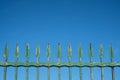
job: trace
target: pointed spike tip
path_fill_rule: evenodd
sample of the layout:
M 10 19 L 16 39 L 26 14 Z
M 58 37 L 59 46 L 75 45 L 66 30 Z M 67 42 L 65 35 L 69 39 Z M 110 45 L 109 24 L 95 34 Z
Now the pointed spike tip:
M 92 49 L 92 44 L 90 42 L 89 53 L 90 61 L 92 61 L 93 54 Z
M 110 54 L 111 62 L 113 62 L 114 57 L 114 53 L 113 48 L 111 43 L 110 45 Z
M 81 60 L 82 57 L 82 50 L 81 45 L 79 45 L 78 50 L 78 55 Z
M 17 43 L 16 45 L 15 56 L 17 59 L 19 56 L 19 47 Z
M 36 49 L 36 57 L 39 58 L 40 56 L 40 46 L 37 46 Z
M 61 56 L 61 47 L 59 42 L 58 45 L 58 51 L 57 56 L 60 60 Z
M 28 61 L 30 53 L 30 48 L 28 42 L 26 45 L 26 58 Z
M 68 58 L 71 59 L 72 55 L 72 49 L 70 43 L 68 46 Z
M 46 54 L 48 59 L 50 58 L 50 45 L 49 42 L 47 46 L 47 50 Z
M 6 43 L 4 51 L 4 57 L 6 61 L 8 57 L 8 44 Z

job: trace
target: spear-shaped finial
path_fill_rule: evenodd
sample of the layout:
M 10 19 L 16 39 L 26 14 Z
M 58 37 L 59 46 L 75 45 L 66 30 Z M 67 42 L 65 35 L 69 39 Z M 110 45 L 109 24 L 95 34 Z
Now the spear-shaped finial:
M 82 50 L 81 45 L 79 45 L 78 50 L 78 56 L 81 62 L 82 58 Z
M 69 61 L 72 57 L 72 49 L 70 43 L 68 46 L 68 55 Z
M 100 48 L 100 61 L 102 62 L 104 55 L 103 51 L 103 47 L 101 43 Z
M 36 57 L 39 58 L 40 56 L 40 46 L 37 46 L 36 49 Z
M 30 48 L 28 43 L 26 46 L 26 60 L 28 61 L 30 53 Z
M 47 46 L 47 50 L 46 54 L 48 59 L 50 59 L 50 52 L 51 54 L 50 50 L 50 46 L 49 42 Z
M 114 56 L 114 50 L 113 52 L 112 43 L 110 46 L 110 56 L 111 62 L 113 62 Z
M 8 44 L 6 44 L 4 50 L 4 58 L 6 62 L 8 58 Z
M 92 50 L 92 46 L 90 42 L 89 52 L 90 62 L 92 62 L 93 53 Z
M 61 47 L 59 42 L 58 44 L 58 51 L 57 56 L 59 60 L 61 57 Z
M 15 58 L 18 59 L 19 55 L 19 47 L 17 43 L 16 45 L 15 54 Z

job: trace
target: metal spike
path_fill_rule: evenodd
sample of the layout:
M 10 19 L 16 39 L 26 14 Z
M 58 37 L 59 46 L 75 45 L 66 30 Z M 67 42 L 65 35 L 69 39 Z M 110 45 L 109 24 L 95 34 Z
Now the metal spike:
M 8 45 L 6 43 L 4 51 L 4 58 L 6 62 L 8 58 Z
M 47 56 L 48 60 L 50 57 L 50 44 L 48 42 L 47 49 L 47 54 L 46 52 Z
M 16 59 L 18 59 L 19 55 L 19 48 L 18 44 L 16 44 L 15 55 Z
M 70 43 L 68 46 L 68 55 L 69 61 L 72 57 L 72 49 Z
M 30 53 L 29 43 L 28 45 L 27 43 L 26 48 L 26 60 L 28 61 Z
M 61 56 L 61 50 L 60 43 L 58 43 L 58 52 L 57 56 L 60 60 Z
M 82 60 L 82 50 L 81 45 L 79 45 L 78 50 L 78 56 L 81 64 Z M 80 80 L 82 80 L 82 67 L 79 68 Z
M 111 62 L 113 62 L 114 56 L 114 50 L 113 52 L 112 43 L 110 46 L 110 56 Z
M 40 46 L 37 46 L 36 49 L 36 57 L 39 58 L 40 56 Z
M 82 58 L 82 49 L 80 45 L 79 44 L 78 51 L 78 56 L 81 62 Z
M 8 56 L 8 45 L 6 43 L 4 51 L 4 56 L 5 62 L 7 62 Z M 8 80 L 6 79 L 7 73 L 7 67 L 5 65 L 4 70 L 4 80 Z
M 36 49 L 36 51 L 37 63 L 39 63 L 40 51 L 40 46 L 37 46 Z M 39 80 L 39 67 L 36 67 L 36 80 Z
M 100 60 L 102 63 L 103 56 L 104 58 L 103 48 L 102 43 L 100 46 Z
M 92 50 L 92 46 L 90 42 L 89 52 L 90 62 L 92 62 L 93 53 Z

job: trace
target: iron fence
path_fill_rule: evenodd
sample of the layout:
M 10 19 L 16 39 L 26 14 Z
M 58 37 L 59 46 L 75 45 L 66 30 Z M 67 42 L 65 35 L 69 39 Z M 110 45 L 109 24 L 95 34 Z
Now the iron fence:
M 93 55 L 92 46 L 90 43 L 89 50 L 89 56 L 90 62 L 82 62 L 82 49 L 80 45 L 79 44 L 78 51 L 78 55 L 79 61 L 77 62 L 73 62 L 71 61 L 72 55 L 72 50 L 71 45 L 68 45 L 68 62 L 62 62 L 60 61 L 61 59 L 62 52 L 60 44 L 58 44 L 57 54 L 58 62 L 50 62 L 50 55 L 51 53 L 50 48 L 50 44 L 47 45 L 47 50 L 46 54 L 47 56 L 48 62 L 39 62 L 40 54 L 40 46 L 37 46 L 36 49 L 36 62 L 29 62 L 30 49 L 28 43 L 26 46 L 26 55 L 25 53 L 26 58 L 26 62 L 20 62 L 18 61 L 19 55 L 19 47 L 17 43 L 15 51 L 15 57 L 16 61 L 14 62 L 8 62 L 8 46 L 6 43 L 4 51 L 4 62 L 1 62 L 0 60 L 0 66 L 4 67 L 4 75 L 3 79 L 6 80 L 7 80 L 6 78 L 7 72 L 7 68 L 10 67 L 10 66 L 15 68 L 14 76 L 14 80 L 17 80 L 18 76 L 18 67 L 25 67 L 26 69 L 26 80 L 29 80 L 29 76 L 28 78 L 29 72 L 29 67 L 35 67 L 36 69 L 36 80 L 39 80 L 39 71 L 40 67 L 47 67 L 47 76 L 48 80 L 50 80 L 50 68 L 53 67 L 57 67 L 58 69 L 58 80 L 61 80 L 61 67 L 68 67 L 69 71 L 69 80 L 72 80 L 72 67 L 76 67 L 79 68 L 79 72 L 80 80 L 82 80 L 83 79 L 82 74 L 82 69 L 83 67 L 87 67 L 90 68 L 90 80 L 94 80 L 93 72 L 93 68 L 95 67 L 99 67 L 101 70 L 101 80 L 104 80 L 104 67 L 110 67 L 112 72 L 111 75 L 112 73 L 112 80 L 115 80 L 114 68 L 116 67 L 120 67 L 120 62 L 114 62 L 114 54 L 113 49 L 111 44 L 110 47 L 110 61 L 112 62 L 103 62 L 104 54 L 103 47 L 101 44 L 100 47 L 99 52 L 100 62 L 93 62 Z

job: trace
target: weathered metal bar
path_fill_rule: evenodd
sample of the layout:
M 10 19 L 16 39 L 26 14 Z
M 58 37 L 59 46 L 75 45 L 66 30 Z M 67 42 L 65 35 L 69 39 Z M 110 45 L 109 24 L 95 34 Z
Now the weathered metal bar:
M 37 65 L 39 63 L 40 53 L 40 48 L 41 47 L 37 46 L 36 51 L 36 59 L 37 57 L 36 61 Z M 39 80 L 39 67 L 36 67 L 36 80 Z
M 91 62 L 93 63 L 85 62 L 80 63 L 78 62 L 71 62 L 70 64 L 67 62 L 59 62 L 61 63 L 55 62 L 49 62 L 49 65 L 48 62 L 38 62 L 40 63 L 32 62 L 27 62 L 29 63 L 23 62 L 16 62 L 18 63 L 12 62 L 0 62 L 0 66 L 7 67 L 17 67 L 15 66 L 22 67 L 49 67 L 47 66 L 52 67 L 120 67 L 120 62 L 112 62 L 114 63 L 108 62 L 102 62 L 104 63 L 96 62 Z
M 26 80 L 29 80 L 28 73 L 28 67 L 26 67 Z
M 113 63 L 114 57 L 114 52 L 112 47 L 112 43 L 110 46 L 110 55 L 111 63 Z M 114 67 L 111 67 L 112 75 L 112 80 L 115 80 L 114 71 Z
M 79 44 L 78 51 L 78 55 L 80 64 L 82 61 L 82 49 L 80 45 Z M 80 76 L 80 80 L 82 80 L 82 67 L 80 67 L 79 70 L 80 74 L 79 72 Z
M 90 43 L 89 51 L 90 63 L 92 63 L 93 52 L 92 51 L 92 45 Z M 90 70 L 90 80 L 94 80 L 93 77 L 93 67 L 91 65 Z
M 58 69 L 58 80 L 61 80 L 60 68 L 59 66 Z
M 17 63 L 18 62 L 19 50 L 18 44 L 16 44 L 15 54 L 16 62 Z M 16 65 L 15 70 L 15 75 L 14 80 L 17 80 L 18 71 L 18 67 Z
M 8 45 L 6 43 L 4 51 L 4 59 L 5 63 L 4 61 L 5 64 L 3 64 L 6 65 L 8 57 Z M 4 80 L 6 80 L 7 72 L 7 67 L 5 66 L 4 69 Z
M 27 44 L 26 47 L 26 65 L 28 65 L 29 61 L 29 57 L 30 51 L 29 44 Z M 26 66 L 26 80 L 30 80 L 29 79 L 28 73 L 29 75 L 28 71 L 28 68 L 30 67 Z
M 103 48 L 101 44 L 100 47 L 100 62 L 103 63 L 103 56 L 104 58 Z M 101 80 L 104 80 L 104 67 L 101 67 Z
M 50 63 L 50 44 L 48 42 L 47 48 L 47 52 L 46 55 L 47 53 L 48 63 L 48 80 L 50 80 L 50 65 L 49 67 Z
M 101 67 L 101 80 L 104 80 L 104 67 Z
M 69 80 L 72 80 L 72 69 L 73 68 L 69 67 Z
M 6 80 L 6 79 L 7 67 L 4 67 L 4 80 Z
M 60 63 L 61 53 L 62 55 L 61 51 L 60 42 L 58 45 L 58 51 L 57 55 L 58 59 L 58 65 Z M 60 67 L 58 67 L 58 80 L 61 80 Z
M 71 65 L 72 52 L 72 49 L 70 45 L 68 45 L 68 55 L 69 65 Z M 70 66 L 69 69 L 69 80 L 72 80 L 72 70 Z
M 114 69 L 114 67 L 110 67 L 112 68 L 112 80 L 115 80 Z
M 93 67 L 90 67 L 90 80 L 93 80 Z
M 15 76 L 14 80 L 17 80 L 18 68 L 19 67 L 15 67 Z
M 80 76 L 80 80 L 82 80 L 82 67 L 79 68 Z

